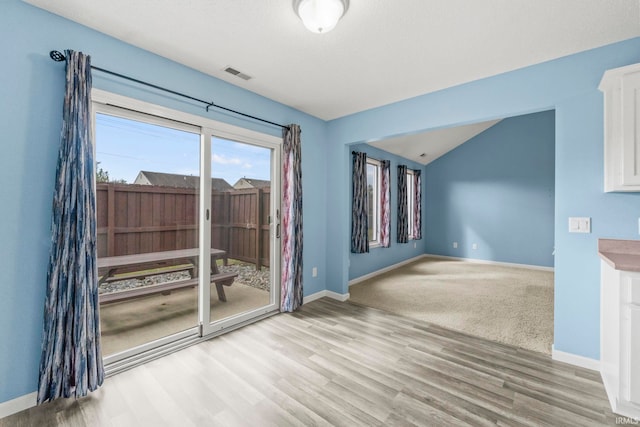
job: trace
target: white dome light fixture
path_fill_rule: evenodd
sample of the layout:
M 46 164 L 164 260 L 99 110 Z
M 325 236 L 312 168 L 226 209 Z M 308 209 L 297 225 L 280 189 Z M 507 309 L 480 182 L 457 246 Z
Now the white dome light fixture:
M 326 33 L 332 30 L 347 10 L 349 5 L 349 0 L 294 0 L 293 3 L 294 10 L 301 19 L 308 30 L 315 33 Z

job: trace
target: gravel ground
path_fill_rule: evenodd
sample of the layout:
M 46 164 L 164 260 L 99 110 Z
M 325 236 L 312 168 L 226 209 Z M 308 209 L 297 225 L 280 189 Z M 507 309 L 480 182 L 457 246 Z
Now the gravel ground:
M 237 281 L 243 284 L 262 290 L 269 291 L 270 283 L 270 270 L 264 267 L 259 271 L 256 270 L 255 265 L 248 264 L 246 265 L 231 265 L 218 267 L 221 273 L 234 272 L 238 273 Z
M 105 283 L 99 286 L 99 294 L 114 292 L 156 284 L 179 280 L 190 279 L 190 274 L 186 271 L 182 271 L 151 276 L 141 279 L 130 279 Z M 221 266 L 219 269 L 221 273 L 234 272 L 238 273 L 238 277 L 235 280 L 236 282 L 269 292 L 269 269 L 264 267 L 259 271 L 256 270 L 255 265 L 247 264 L 233 264 L 235 265 Z

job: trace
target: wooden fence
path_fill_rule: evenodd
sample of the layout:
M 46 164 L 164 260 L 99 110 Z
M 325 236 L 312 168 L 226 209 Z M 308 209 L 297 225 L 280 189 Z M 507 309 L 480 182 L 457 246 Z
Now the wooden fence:
M 97 188 L 98 257 L 135 254 L 198 247 L 198 212 L 199 198 L 195 189 L 128 184 L 99 183 Z M 228 192 L 212 191 L 211 204 L 212 225 L 211 230 L 212 247 L 225 250 L 229 258 L 254 263 L 258 269 L 262 266 L 269 266 L 269 216 L 270 188 L 259 189 L 235 190 Z

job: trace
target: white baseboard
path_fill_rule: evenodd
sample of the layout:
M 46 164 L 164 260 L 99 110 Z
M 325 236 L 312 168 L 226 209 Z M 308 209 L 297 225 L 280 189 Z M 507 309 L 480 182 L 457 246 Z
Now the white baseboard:
M 430 258 L 443 259 L 463 261 L 472 263 L 487 264 L 504 266 L 522 268 L 545 271 L 554 272 L 554 267 L 539 266 L 535 265 L 513 263 L 485 260 L 469 258 L 456 257 L 440 255 L 430 254 L 423 255 Z
M 552 346 L 552 359 L 558 361 L 566 363 L 587 369 L 596 371 L 600 371 L 600 361 L 582 356 L 555 350 L 554 346 Z
M 496 265 L 514 267 L 553 272 L 555 268 L 551 267 L 523 264 L 503 262 L 468 258 L 455 257 L 431 254 L 421 254 L 421 255 L 411 258 L 389 266 L 350 280 L 348 284 L 350 286 L 354 285 L 400 267 L 413 262 L 422 258 L 430 258 L 454 260 L 475 263 Z
M 341 294 L 331 291 L 326 291 L 326 296 L 335 300 L 341 301 L 342 302 L 346 301 L 350 298 L 350 294 L 349 293 Z
M 37 396 L 37 392 L 33 392 L 28 394 L 27 394 L 5 402 L 0 403 L 0 419 L 30 408 L 36 405 Z
M 344 294 L 340 294 L 335 292 L 326 290 L 321 291 L 317 292 L 308 296 L 304 296 L 303 303 L 304 304 L 311 302 L 324 297 L 328 297 L 342 302 L 349 300 L 350 294 L 348 293 Z
M 353 279 L 349 281 L 348 285 L 351 286 L 382 274 L 418 260 L 427 256 L 427 255 L 423 254 L 400 262 L 364 275 Z

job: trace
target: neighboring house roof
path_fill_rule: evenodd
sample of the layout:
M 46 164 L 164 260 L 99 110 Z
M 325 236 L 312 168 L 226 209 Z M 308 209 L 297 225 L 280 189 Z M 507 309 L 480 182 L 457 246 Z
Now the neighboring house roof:
M 133 184 L 150 185 L 183 188 L 197 188 L 199 185 L 199 177 L 197 176 L 173 174 L 147 171 L 140 171 Z M 217 191 L 228 191 L 234 188 L 222 178 L 212 178 L 212 190 Z
M 271 186 L 270 180 L 264 180 L 247 178 L 243 177 L 238 180 L 233 186 L 233 188 L 267 188 Z

